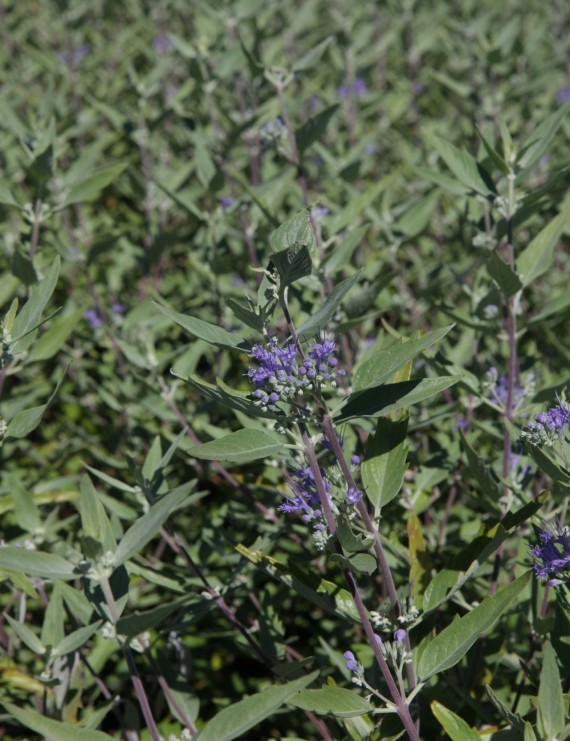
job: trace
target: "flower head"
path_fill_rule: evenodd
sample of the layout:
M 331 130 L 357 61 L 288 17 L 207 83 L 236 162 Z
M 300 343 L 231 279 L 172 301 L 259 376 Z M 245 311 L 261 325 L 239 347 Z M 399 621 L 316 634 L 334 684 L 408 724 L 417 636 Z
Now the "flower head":
M 558 523 L 549 529 L 544 523 L 538 534 L 540 545 L 531 547 L 530 552 L 534 561 L 533 567 L 537 576 L 543 578 L 563 577 L 566 581 L 570 576 L 570 542 L 567 529 Z
M 545 412 L 535 415 L 534 421 L 528 422 L 521 434 L 521 441 L 523 444 L 527 441 L 537 446 L 552 446 L 555 441 L 563 439 L 565 426 L 570 427 L 570 406 L 566 401 L 562 401 Z
M 346 661 L 346 668 L 352 672 L 356 672 L 358 668 L 358 663 L 352 651 L 346 651 L 343 655 Z

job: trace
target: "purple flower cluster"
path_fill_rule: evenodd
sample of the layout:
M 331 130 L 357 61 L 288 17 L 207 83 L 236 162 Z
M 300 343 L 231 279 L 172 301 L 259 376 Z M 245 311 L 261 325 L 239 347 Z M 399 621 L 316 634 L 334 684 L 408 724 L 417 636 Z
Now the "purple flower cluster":
M 353 95 L 360 96 L 366 95 L 368 93 L 368 89 L 366 83 L 363 78 L 357 78 L 352 84 L 339 86 L 336 91 L 338 97 L 343 98 L 349 97 Z
M 508 376 L 504 374 L 499 375 L 496 367 L 491 367 L 486 371 L 483 385 L 487 392 L 487 398 L 495 402 L 503 408 L 506 408 L 508 393 Z M 534 381 L 534 374 L 529 374 L 525 386 L 521 386 L 515 383 L 513 390 L 513 406 L 515 407 L 522 402 L 529 393 Z
M 334 341 L 324 338 L 322 342 L 313 341 L 306 356 L 300 361 L 300 354 L 296 346 L 288 342 L 281 348 L 273 338 L 267 346 L 255 345 L 250 353 L 259 366 L 248 369 L 247 375 L 257 388 L 253 394 L 254 402 L 264 410 L 275 411 L 277 402 L 291 399 L 306 388 L 322 388 L 328 383 L 334 386 L 336 377 L 346 375 L 345 370 L 337 370 L 338 361 L 334 356 L 336 345 Z
M 563 439 L 565 426 L 570 427 L 570 405 L 563 400 L 559 404 L 542 413 L 535 415 L 534 422 L 528 422 L 521 434 L 521 443 L 529 442 L 537 446 L 552 446 L 555 441 Z
M 567 530 L 559 523 L 550 530 L 545 526 L 539 530 L 539 540 L 541 545 L 529 548 L 534 560 L 534 569 L 537 576 L 541 578 L 550 578 L 563 575 L 566 581 L 570 575 L 570 572 L 565 574 L 570 568 L 570 543 Z
M 320 500 L 314 475 L 310 467 L 308 467 L 292 470 L 289 485 L 294 495 L 291 499 L 288 497 L 284 503 L 278 508 L 282 511 L 288 513 L 303 512 L 302 519 L 306 522 L 310 522 L 315 519 L 320 520 L 323 516 Z M 327 495 L 330 500 L 330 489 L 325 470 L 321 468 L 320 471 Z

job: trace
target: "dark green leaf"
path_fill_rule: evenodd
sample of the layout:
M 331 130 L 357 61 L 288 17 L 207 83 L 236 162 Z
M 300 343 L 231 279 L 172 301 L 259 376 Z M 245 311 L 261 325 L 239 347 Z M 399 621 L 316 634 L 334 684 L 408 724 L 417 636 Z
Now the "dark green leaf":
M 340 305 L 344 297 L 350 290 L 360 275 L 360 271 L 336 286 L 320 308 L 299 328 L 298 333 L 299 340 L 306 340 L 316 334 L 324 332 L 328 322 L 333 316 L 335 312 Z
M 325 686 L 317 690 L 303 690 L 289 700 L 287 704 L 322 715 L 330 715 L 336 717 L 352 717 L 370 712 L 372 708 L 369 702 L 352 691 L 338 687 Z
M 295 133 L 295 137 L 298 150 L 301 155 L 313 144 L 320 141 L 324 135 L 331 119 L 339 107 L 338 104 L 333 104 L 311 118 L 298 129 Z
M 504 296 L 509 297 L 518 292 L 523 286 L 519 277 L 505 261 L 499 255 L 494 249 L 487 264 L 487 269 L 490 275 L 497 283 L 501 292 Z
M 245 339 L 236 333 L 226 331 L 222 328 L 209 323 L 203 320 L 176 312 L 169 309 L 156 302 L 153 302 L 160 312 L 172 320 L 184 329 L 197 337 L 215 346 L 233 349 L 247 349 L 249 346 Z
M 236 464 L 241 464 L 273 456 L 283 452 L 284 446 L 283 439 L 276 435 L 259 430 L 247 429 L 242 429 L 227 435 L 219 439 L 197 446 L 184 448 L 190 456 L 205 460 L 229 462 Z

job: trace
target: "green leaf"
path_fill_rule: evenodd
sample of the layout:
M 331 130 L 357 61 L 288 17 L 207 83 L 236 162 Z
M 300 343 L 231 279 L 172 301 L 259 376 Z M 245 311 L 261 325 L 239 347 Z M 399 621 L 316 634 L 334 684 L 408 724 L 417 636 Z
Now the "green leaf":
M 368 388 L 379 385 L 390 377 L 407 362 L 440 340 L 452 329 L 454 325 L 450 325 L 431 332 L 416 339 L 409 339 L 401 338 L 386 349 L 382 350 L 367 358 L 356 367 L 353 376 L 353 391 L 361 391 Z
M 376 571 L 377 567 L 377 562 L 375 557 L 369 553 L 357 553 L 347 558 L 350 565 L 355 571 L 370 575 Z
M 479 733 L 473 729 L 463 720 L 457 715 L 440 703 L 434 700 L 431 704 L 431 709 L 434 715 L 452 741 L 481 741 L 481 737 Z
M 189 494 L 188 485 L 185 484 L 169 492 L 163 496 L 139 519 L 129 528 L 119 543 L 115 555 L 115 565 L 122 564 L 145 547 L 148 542 L 155 536 L 171 514 L 176 509 L 182 504 Z
M 461 431 L 460 436 L 466 455 L 469 468 L 477 482 L 482 493 L 487 497 L 490 502 L 498 502 L 502 495 L 502 488 L 493 471 L 483 460 L 479 454 L 473 449 L 470 443 Z
M 434 145 L 437 151 L 458 180 L 471 190 L 486 197 L 493 196 L 497 188 L 488 186 L 492 181 L 486 172 L 468 152 L 459 149 L 449 142 L 439 138 L 434 138 Z
M 324 331 L 328 323 L 340 305 L 344 297 L 350 290 L 360 275 L 360 271 L 338 284 L 328 296 L 324 303 L 298 330 L 298 336 L 300 340 L 304 340 L 308 339 L 314 335 Z
M 20 208 L 20 204 L 17 202 L 10 189 L 7 180 L 3 177 L 0 181 L 0 204 L 8 206 L 12 206 Z
M 272 456 L 283 452 L 284 446 L 283 439 L 278 436 L 260 430 L 242 429 L 215 440 L 198 446 L 194 446 L 184 449 L 190 456 L 206 460 L 220 461 L 237 464 L 241 464 Z
M 324 685 L 320 690 L 302 690 L 287 703 L 306 711 L 314 712 L 321 715 L 330 715 L 336 717 L 352 717 L 369 713 L 373 709 L 369 702 L 349 689 Z
M 74 566 L 70 563 L 57 555 L 44 552 L 30 550 L 8 546 L 0 549 L 0 569 L 22 572 L 30 576 L 36 576 L 48 579 L 72 579 L 77 578 L 78 574 Z
M 352 529 L 348 518 L 345 514 L 341 514 L 337 519 L 337 528 L 336 535 L 343 550 L 346 554 L 351 554 L 366 551 L 373 541 L 372 539 L 361 534 L 356 534 Z
M 100 731 L 84 728 L 76 724 L 66 723 L 49 718 L 34 711 L 17 706 L 0 699 L 0 702 L 8 713 L 27 729 L 35 732 L 48 741 L 111 741 L 112 737 Z
M 61 258 L 57 257 L 43 278 L 32 291 L 31 296 L 15 319 L 12 332 L 14 339 L 9 348 L 13 356 L 28 349 L 35 339 L 36 330 L 40 323 L 41 316 L 55 288 L 59 274 Z
M 101 626 L 103 621 L 99 620 L 94 623 L 80 628 L 74 631 L 60 641 L 52 650 L 52 656 L 63 656 L 67 654 L 72 653 L 83 646 Z
M 298 150 L 301 156 L 313 144 L 321 140 L 325 133 L 331 119 L 339 107 L 338 104 L 333 104 L 317 114 L 304 123 L 295 133 L 295 137 Z
M 418 235 L 425 229 L 429 222 L 440 195 L 437 190 L 423 197 L 418 200 L 401 216 L 391 225 L 392 231 L 401 234 L 407 238 L 410 239 Z
M 319 62 L 324 52 L 334 40 L 334 36 L 329 36 L 313 48 L 306 54 L 293 64 L 292 69 L 293 72 L 299 72 L 309 69 Z
M 80 482 L 80 492 L 79 507 L 83 532 L 82 543 L 84 553 L 88 561 L 109 552 L 114 553 L 116 546 L 116 542 L 111 525 L 105 509 L 99 499 L 97 493 L 89 476 L 84 474 Z
M 522 732 L 524 728 L 524 723 L 519 715 L 512 713 L 508 707 L 502 702 L 489 685 L 485 685 L 485 690 L 489 698 L 506 722 L 510 724 L 515 731 Z
M 250 399 L 250 394 L 242 392 L 232 389 L 221 381 L 221 379 L 216 379 L 216 386 L 212 385 L 194 375 L 189 376 L 184 378 L 173 374 L 197 390 L 205 397 L 219 404 L 223 407 L 237 410 L 251 416 L 274 419 L 278 416 L 270 412 L 264 412 L 260 407 L 255 405 Z
M 327 256 L 325 262 L 326 272 L 331 275 L 342 269 L 350 260 L 355 249 L 361 241 L 371 225 L 366 224 L 347 234 L 340 243 L 333 247 Z
M 231 297 L 227 297 L 225 302 L 232 312 L 242 323 L 260 333 L 263 333 L 264 323 L 265 325 L 263 313 L 259 310 L 259 307 L 254 307 L 244 302 Z
M 144 632 L 152 629 L 156 626 L 161 623 L 175 611 L 184 607 L 185 617 L 191 612 L 192 606 L 187 603 L 194 600 L 199 611 L 204 609 L 208 610 L 209 606 L 204 604 L 203 600 L 196 601 L 196 596 L 188 594 L 180 598 L 141 613 L 132 613 L 120 618 L 116 626 L 117 633 L 131 637 L 135 637 Z
M 42 642 L 28 626 L 15 620 L 8 615 L 5 615 L 5 617 L 22 642 L 33 652 L 37 654 L 42 655 L 46 653 L 46 649 Z
M 156 302 L 153 302 L 159 311 L 190 333 L 199 338 L 213 345 L 224 348 L 237 349 L 247 349 L 249 346 L 244 338 L 235 333 L 227 331 L 220 327 L 211 324 L 203 320 L 175 312 Z
M 537 728 L 542 741 L 555 741 L 560 738 L 565 727 L 564 700 L 562 690 L 562 682 L 556 658 L 556 654 L 550 641 L 545 641 L 543 649 L 543 659 L 537 701 Z
M 543 228 L 516 259 L 517 271 L 524 287 L 528 286 L 537 278 L 547 272 L 551 264 L 555 247 L 570 221 L 570 198 L 566 198 L 561 211 L 545 228 Z
M 489 274 L 497 283 L 502 294 L 506 297 L 510 297 L 519 291 L 523 286 L 519 277 L 512 269 L 502 258 L 498 253 L 497 250 L 493 250 L 487 264 L 487 270 Z
M 351 394 L 336 413 L 334 418 L 337 423 L 351 419 L 384 416 L 390 413 L 423 401 L 455 384 L 461 380 L 461 376 L 450 376 L 431 379 L 413 380 L 371 388 Z
M 74 184 L 65 198 L 62 203 L 58 205 L 55 211 L 61 210 L 73 204 L 87 202 L 95 199 L 103 189 L 113 182 L 126 168 L 128 164 L 125 162 L 112 165 L 97 172 Z
M 545 119 L 532 133 L 527 139 L 518 154 L 517 160 L 517 164 L 521 171 L 517 176 L 516 182 L 521 181 L 532 168 L 541 158 L 547 150 L 550 143 L 561 123 L 570 110 L 570 103 L 566 103 L 560 108 Z
M 496 167 L 506 176 L 510 173 L 510 168 L 504 159 L 487 140 L 479 128 L 475 126 L 478 135 L 481 140 L 488 155 Z
M 361 472 L 363 487 L 367 497 L 374 508 L 374 516 L 377 517 L 383 507 L 395 498 L 400 491 L 407 466 L 407 455 L 409 448 L 407 437 L 408 419 L 400 420 L 394 420 L 387 418 L 382 418 L 377 421 L 375 434 L 368 438 L 365 454 L 365 458 L 361 466 Z
M 229 741 L 239 737 L 271 715 L 314 680 L 318 675 L 318 670 L 308 675 L 282 685 L 271 687 L 257 694 L 248 697 L 220 711 L 197 736 L 197 741 Z
M 421 681 L 446 670 L 457 664 L 481 635 L 489 630 L 504 611 L 508 609 L 516 597 L 527 586 L 532 573 L 528 571 L 509 585 L 499 591 L 495 595 L 485 598 L 483 602 L 464 616 L 454 621 L 436 636 L 427 646 L 421 656 L 418 667 L 418 675 Z
M 53 322 L 46 331 L 33 346 L 27 358 L 27 362 L 35 362 L 49 359 L 55 356 L 64 345 L 83 316 L 83 309 L 79 309 Z
M 11 270 L 13 275 L 20 281 L 27 286 L 35 284 L 39 281 L 32 261 L 23 255 L 21 253 L 17 248 L 13 253 Z
M 304 277 L 311 274 L 312 264 L 309 251 L 307 247 L 303 245 L 298 245 L 273 254 L 271 258 L 270 267 L 274 266 L 277 270 L 279 274 L 280 280 L 279 290 L 282 292 L 287 286 Z
M 277 253 L 302 246 L 312 249 L 314 242 L 314 236 L 308 211 L 304 210 L 289 219 L 272 232 L 270 236 L 270 246 L 273 252 Z
M 394 171 L 366 189 L 362 194 L 350 199 L 349 203 L 337 214 L 329 220 L 328 225 L 331 234 L 336 234 L 349 225 L 355 223 L 357 216 L 365 209 L 370 206 L 387 187 L 391 184 L 398 174 L 398 171 Z
M 45 404 L 18 412 L 8 424 L 4 437 L 22 438 L 25 437 L 41 423 L 43 416 L 53 401 L 67 372 L 67 369 L 58 381 L 54 390 Z

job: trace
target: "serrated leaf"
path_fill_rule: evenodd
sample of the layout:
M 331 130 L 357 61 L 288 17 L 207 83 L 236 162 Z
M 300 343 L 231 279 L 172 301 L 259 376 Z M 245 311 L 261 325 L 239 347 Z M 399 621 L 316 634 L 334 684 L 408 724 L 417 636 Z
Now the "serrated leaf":
M 299 244 L 286 250 L 275 253 L 271 256 L 270 269 L 272 265 L 277 269 L 280 280 L 279 289 L 281 292 L 289 285 L 298 280 L 311 274 L 312 264 L 309 251 L 307 247 Z
M 569 209 L 570 199 L 566 199 L 561 212 L 544 228 L 536 236 L 516 259 L 517 271 L 524 287 L 529 285 L 548 270 L 551 264 L 556 245 L 570 221 Z
M 35 339 L 36 329 L 40 323 L 41 316 L 55 288 L 60 270 L 60 257 L 56 258 L 41 281 L 32 290 L 31 296 L 15 319 L 12 332 L 14 339 L 9 348 L 13 356 L 28 349 Z
M 338 284 L 327 298 L 324 303 L 298 330 L 298 336 L 300 340 L 305 340 L 325 330 L 327 324 L 334 314 L 341 303 L 344 297 L 350 290 L 360 275 L 360 270 L 354 275 Z
M 361 473 L 364 490 L 374 509 L 375 519 L 383 507 L 395 498 L 400 491 L 407 465 L 407 455 L 409 447 L 406 438 L 407 434 L 408 418 L 398 421 L 387 418 L 378 419 L 375 434 L 368 437 L 364 460 L 361 466 Z
M 543 649 L 543 659 L 537 701 L 537 728 L 542 741 L 557 741 L 562 735 L 565 725 L 564 700 L 562 690 L 562 681 L 556 658 L 556 654 L 550 641 L 545 641 Z
M 400 339 L 386 349 L 382 350 L 367 358 L 356 367 L 353 376 L 353 391 L 361 391 L 380 384 L 389 378 L 408 361 L 438 342 L 452 329 L 454 325 L 450 325 L 436 330 L 416 339 Z
M 58 205 L 55 211 L 61 210 L 73 204 L 87 202 L 95 199 L 103 189 L 113 182 L 126 168 L 128 164 L 125 162 L 112 165 L 97 172 L 74 184 L 65 198 L 62 203 Z
M 66 723 L 46 717 L 30 709 L 26 709 L 0 699 L 0 702 L 7 712 L 27 729 L 34 731 L 47 741 L 111 741 L 112 737 L 102 732 L 85 728 L 76 724 Z
M 320 715 L 328 715 L 347 718 L 361 715 L 371 712 L 373 708 L 367 700 L 350 690 L 338 687 L 325 686 L 317 690 L 302 690 L 287 703 L 306 711 L 314 712 Z
M 314 241 L 314 236 L 309 216 L 309 212 L 306 210 L 295 215 L 286 221 L 271 233 L 270 238 L 270 247 L 274 253 L 282 252 L 294 248 L 301 246 L 305 246 L 312 248 Z
M 172 512 L 182 504 L 189 494 L 188 485 L 183 485 L 164 495 L 141 517 L 129 528 L 119 543 L 116 549 L 114 563 L 119 565 L 124 563 L 145 547 L 150 540 L 155 537 Z
M 236 349 L 248 349 L 249 345 L 244 338 L 236 333 L 226 331 L 222 328 L 200 319 L 182 314 L 171 310 L 157 302 L 153 302 L 160 312 L 196 337 L 216 346 L 225 348 Z
M 492 181 L 484 169 L 469 153 L 464 150 L 459 149 L 449 142 L 436 137 L 433 142 L 436 149 L 444 161 L 457 179 L 471 190 L 486 197 L 493 196 L 496 191 L 496 187 L 491 188 L 489 185 Z
M 0 548 L 0 569 L 22 572 L 30 576 L 36 576 L 48 579 L 76 579 L 78 575 L 74 565 L 54 554 L 9 546 Z
M 519 291 L 524 286 L 516 272 L 502 259 L 497 250 L 493 250 L 487 264 L 487 270 L 489 274 L 497 283 L 502 294 L 506 297 L 510 297 Z
M 446 670 L 458 663 L 476 641 L 480 635 L 488 631 L 496 621 L 510 606 L 515 599 L 527 585 L 532 573 L 528 571 L 509 585 L 498 591 L 495 595 L 485 598 L 483 602 L 464 616 L 454 621 L 436 636 L 426 647 L 421 656 L 418 667 L 418 676 L 421 681 Z
M 272 714 L 315 679 L 318 675 L 318 670 L 308 675 L 280 686 L 275 686 L 248 697 L 220 711 L 206 726 L 199 734 L 197 738 L 198 741 L 230 741 L 242 735 Z
M 216 440 L 197 446 L 185 448 L 185 452 L 189 455 L 204 460 L 211 460 L 237 464 L 241 464 L 276 455 L 283 452 L 284 446 L 283 440 L 276 435 L 271 435 L 264 431 L 251 429 L 241 429 Z
M 448 388 L 461 380 L 461 376 L 449 376 L 431 379 L 412 380 L 400 383 L 388 384 L 353 393 L 346 400 L 334 416 L 335 422 L 339 423 L 351 419 L 383 416 L 425 400 Z
M 295 133 L 295 138 L 298 150 L 301 156 L 313 144 L 320 141 L 324 135 L 331 119 L 339 107 L 337 103 L 318 113 L 303 124 Z
M 460 717 L 440 703 L 434 700 L 431 704 L 431 709 L 434 715 L 452 741 L 481 741 L 481 737 L 479 733 L 473 729 Z

